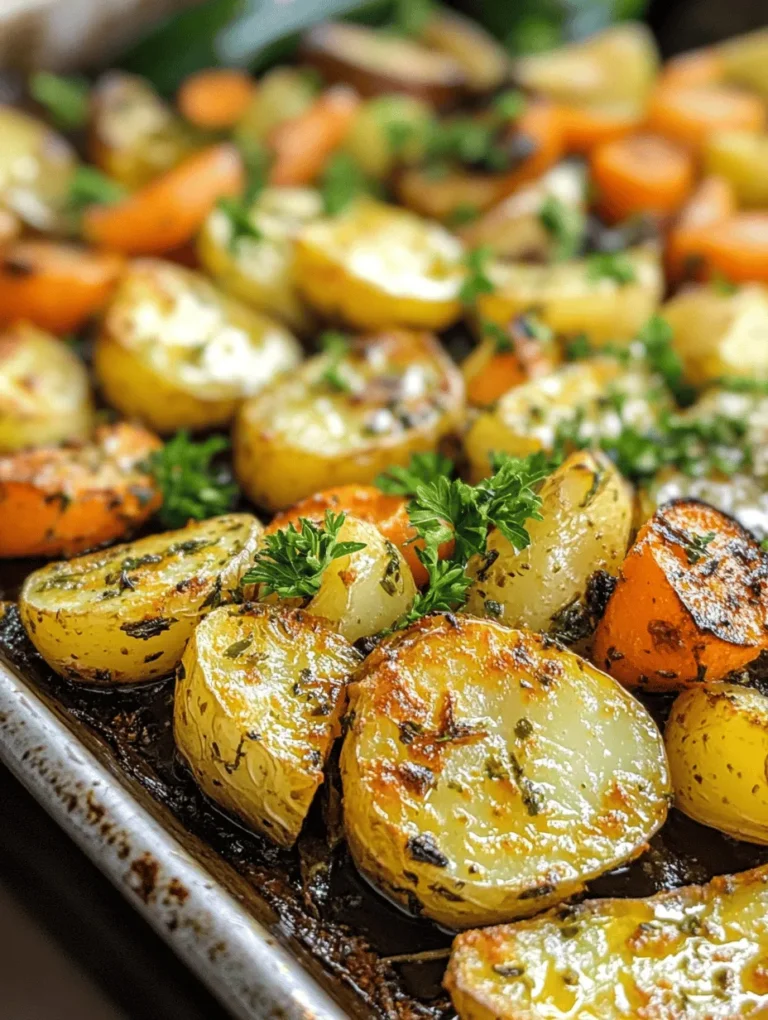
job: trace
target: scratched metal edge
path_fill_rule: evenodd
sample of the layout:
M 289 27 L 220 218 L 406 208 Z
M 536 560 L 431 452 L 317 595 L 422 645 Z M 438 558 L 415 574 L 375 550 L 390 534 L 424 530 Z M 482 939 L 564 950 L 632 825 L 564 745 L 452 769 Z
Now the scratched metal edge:
M 241 1020 L 346 1020 L 347 1016 L 289 953 L 217 883 L 96 759 L 13 671 L 0 662 L 0 759 L 45 809 L 233 1015 Z M 141 897 L 142 869 L 152 864 L 152 896 Z M 98 815 L 99 825 L 93 825 L 94 812 Z

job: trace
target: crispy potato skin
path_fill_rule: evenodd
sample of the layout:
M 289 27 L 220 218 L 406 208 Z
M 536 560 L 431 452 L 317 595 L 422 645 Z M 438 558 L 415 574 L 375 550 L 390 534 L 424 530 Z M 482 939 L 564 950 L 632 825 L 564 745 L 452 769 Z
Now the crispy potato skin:
M 339 216 L 318 221 L 306 227 L 299 235 L 296 247 L 296 276 L 299 289 L 309 304 L 326 317 L 340 319 L 356 328 L 373 330 L 391 326 L 400 326 L 418 329 L 442 329 L 457 319 L 461 313 L 459 294 L 464 272 L 461 266 L 463 247 L 459 240 L 438 224 L 429 222 L 405 210 L 370 200 L 360 200 Z
M 242 487 L 256 504 L 271 510 L 283 509 L 304 498 L 329 487 L 353 483 L 368 484 L 391 464 L 408 464 L 411 453 L 435 449 L 440 439 L 456 430 L 464 416 L 464 389 L 460 372 L 431 334 L 393 330 L 354 341 L 339 370 L 349 373 L 351 392 L 339 391 L 323 381 L 331 362 L 325 353 L 312 358 L 288 378 L 280 380 L 243 405 L 236 419 L 233 438 L 235 471 Z
M 592 652 L 593 662 L 626 684 L 652 690 L 673 690 L 701 682 L 718 680 L 756 658 L 768 644 L 766 629 L 766 599 L 768 588 L 763 569 L 764 557 L 755 541 L 737 522 L 704 503 L 682 499 L 660 508 L 641 530 L 622 567 L 616 588 L 597 627 Z M 707 541 L 702 551 L 690 543 L 698 537 Z
M 768 756 L 768 698 L 755 690 L 732 684 L 713 684 L 683 692 L 674 703 L 665 728 L 665 739 L 669 760 L 676 806 L 690 817 L 739 839 L 768 845 L 768 784 L 765 767 Z
M 292 334 L 274 321 L 221 294 L 212 284 L 198 273 L 162 260 L 142 259 L 133 261 L 109 304 L 94 351 L 94 370 L 107 401 L 128 417 L 136 417 L 164 435 L 182 428 L 196 430 L 225 425 L 231 420 L 240 402 L 298 363 L 301 349 Z
M 84 439 L 90 435 L 94 421 L 94 411 L 86 368 L 74 352 L 53 336 L 26 323 L 17 323 L 0 332 L 0 453 L 14 452 L 26 448 Z
M 22 587 L 19 604 L 22 621 L 33 644 L 51 668 L 71 680 L 103 685 L 135 683 L 166 675 L 179 663 L 186 643 L 199 619 L 218 604 L 228 589 L 234 588 L 251 561 L 262 529 L 258 521 L 246 513 L 222 516 L 67 561 L 52 563 L 30 574 Z
M 668 775 L 661 736 L 643 707 L 578 656 L 557 648 L 538 635 L 470 617 L 433 616 L 381 644 L 361 668 L 350 691 L 350 727 L 341 756 L 346 834 L 356 865 L 390 898 L 450 928 L 460 928 L 528 915 L 578 892 L 589 879 L 640 853 L 651 834 L 663 823 L 667 811 Z
M 161 496 L 152 479 L 141 469 L 142 462 L 161 445 L 156 436 L 140 427 L 122 423 L 98 428 L 92 442 L 37 449 L 0 458 L 0 557 L 49 556 L 71 556 L 122 537 L 149 518 L 160 505 Z
M 631 1017 L 658 1020 L 733 1020 L 741 1016 L 764 1016 L 768 1007 L 766 915 L 768 911 L 768 868 L 762 867 L 741 874 L 721 876 L 706 885 L 686 887 L 645 899 L 592 900 L 524 922 L 463 933 L 456 938 L 444 983 L 461 1020 L 566 1020 L 573 1017 L 607 1020 L 627 1020 Z
M 323 781 L 323 767 L 334 740 L 341 734 L 341 717 L 346 704 L 346 680 L 361 658 L 354 648 L 324 620 L 298 609 L 248 604 L 241 606 L 223 606 L 209 614 L 195 630 L 187 646 L 178 672 L 174 705 L 174 734 L 177 746 L 204 792 L 214 801 L 281 846 L 293 845 L 319 786 Z
M 573 454 L 545 481 L 540 491 L 542 520 L 531 520 L 526 524 L 532 543 L 520 553 L 497 529 L 489 535 L 486 556 L 472 558 L 467 571 L 475 580 L 469 592 L 465 611 L 478 616 L 494 616 L 510 626 L 556 632 L 565 625 L 564 613 L 577 611 L 583 603 L 590 577 L 600 569 L 614 575 L 618 573 L 629 543 L 633 512 L 630 489 L 608 458 L 599 453 L 581 451 Z

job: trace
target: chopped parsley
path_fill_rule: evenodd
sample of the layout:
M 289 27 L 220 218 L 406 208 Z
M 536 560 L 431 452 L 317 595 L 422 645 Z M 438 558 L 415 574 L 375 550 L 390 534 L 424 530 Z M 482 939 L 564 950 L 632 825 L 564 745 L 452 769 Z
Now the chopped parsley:
M 479 217 L 480 213 L 479 209 L 475 206 L 469 203 L 461 203 L 453 208 L 448 218 L 449 225 L 454 228 L 459 228 L 473 222 Z
M 83 78 L 57 75 L 49 72 L 41 71 L 32 75 L 29 80 L 29 90 L 31 97 L 44 107 L 51 120 L 58 128 L 67 131 L 84 127 L 88 120 L 90 100 L 88 82 Z
M 418 37 L 422 33 L 427 22 L 433 13 L 435 8 L 434 0 L 395 0 L 392 28 L 406 36 Z
M 110 204 L 121 200 L 127 193 L 125 188 L 116 181 L 101 172 L 94 167 L 82 165 L 75 169 L 70 180 L 67 208 L 72 212 L 78 213 L 88 206 L 95 204 Z
M 685 406 L 691 403 L 695 395 L 693 388 L 685 381 L 683 364 L 673 345 L 673 332 L 668 322 L 660 316 L 655 315 L 650 318 L 637 337 L 644 349 L 647 362 L 651 369 L 661 375 L 666 385 L 679 405 Z
M 625 285 L 633 282 L 637 279 L 634 267 L 626 252 L 601 253 L 597 252 L 589 256 L 587 270 L 589 279 L 594 280 L 607 279 L 612 280 L 621 285 Z
M 321 335 L 320 342 L 326 357 L 326 365 L 320 376 L 321 383 L 336 392 L 349 393 L 352 389 L 351 385 L 341 372 L 342 364 L 350 351 L 351 347 L 349 338 L 343 333 L 329 329 Z
M 217 203 L 217 208 L 229 219 L 230 229 L 229 249 L 235 250 L 239 242 L 246 238 L 256 241 L 261 240 L 263 235 L 251 217 L 248 207 L 242 199 L 234 198 L 220 198 Z
M 264 546 L 256 555 L 253 566 L 245 573 L 241 581 L 241 585 L 256 584 L 262 586 L 262 595 L 276 594 L 281 598 L 312 598 L 319 590 L 324 572 L 331 562 L 365 548 L 365 542 L 339 542 L 338 535 L 347 515 L 343 513 L 336 514 L 326 509 L 323 525 L 318 525 L 305 518 L 300 518 L 296 523 L 265 537 Z
M 461 301 L 466 305 L 474 305 L 478 297 L 484 294 L 494 293 L 495 287 L 489 275 L 489 264 L 493 258 L 493 250 L 488 246 L 482 245 L 467 252 L 464 258 L 467 274 L 462 284 L 459 295 Z
M 488 337 L 494 341 L 494 350 L 495 354 L 512 353 L 515 349 L 515 341 L 510 331 L 505 329 L 496 323 L 491 321 L 484 321 L 481 326 L 483 335 Z
M 705 534 L 695 534 L 686 542 L 685 551 L 687 560 L 690 565 L 695 565 L 705 556 L 708 545 L 716 538 L 715 532 L 709 532 Z
M 526 98 L 523 92 L 517 89 L 509 89 L 502 92 L 494 98 L 491 108 L 492 112 L 498 117 L 506 121 L 513 121 L 518 119 L 522 114 L 526 107 Z
M 346 152 L 337 152 L 331 158 L 323 171 L 320 183 L 320 189 L 325 211 L 329 216 L 335 216 L 345 211 L 353 201 L 369 192 L 368 182 L 358 163 Z
M 453 474 L 454 464 L 450 459 L 436 452 L 412 453 L 409 465 L 405 467 L 394 465 L 375 479 L 374 485 L 387 495 L 414 496 L 419 486 L 432 484 L 441 477 L 448 478 Z
M 163 502 L 158 514 L 160 521 L 169 528 L 183 527 L 190 519 L 203 520 L 230 511 L 239 490 L 226 472 L 212 465 L 212 458 L 229 447 L 229 441 L 224 436 L 213 436 L 201 442 L 194 442 L 185 431 L 180 431 L 159 450 L 152 453 L 146 464 L 147 472 L 153 477 L 161 491 Z
M 566 203 L 553 195 L 548 195 L 544 200 L 539 211 L 539 219 L 552 238 L 554 249 L 554 257 L 556 261 L 565 261 L 573 258 L 580 249 L 585 231 L 586 219 L 582 210 Z

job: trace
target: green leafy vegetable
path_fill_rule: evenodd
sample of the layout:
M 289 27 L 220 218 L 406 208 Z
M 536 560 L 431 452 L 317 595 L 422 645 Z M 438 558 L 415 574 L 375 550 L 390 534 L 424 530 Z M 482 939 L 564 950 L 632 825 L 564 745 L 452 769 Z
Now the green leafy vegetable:
M 492 113 L 501 118 L 507 121 L 512 121 L 518 119 L 524 111 L 526 106 L 526 98 L 523 92 L 517 89 L 509 89 L 501 93 L 494 98 L 492 105 Z
M 515 349 L 515 342 L 513 337 L 510 332 L 492 321 L 484 321 L 481 328 L 484 336 L 487 336 L 493 340 L 494 344 L 495 353 L 512 353 Z
M 31 75 L 29 82 L 30 95 L 45 108 L 50 118 L 56 126 L 64 130 L 74 130 L 86 125 L 89 114 L 89 86 L 87 80 L 77 77 L 67 77 L 41 71 Z
M 484 171 L 497 173 L 509 169 L 513 161 L 509 148 L 504 142 L 498 121 L 482 121 L 466 116 L 457 116 L 448 120 L 432 122 L 426 138 L 426 167 L 433 171 L 444 168 L 452 161 Z
M 327 357 L 327 363 L 320 377 L 321 383 L 338 392 L 350 393 L 352 388 L 349 382 L 341 372 L 342 364 L 350 351 L 351 347 L 349 338 L 343 333 L 329 329 L 320 336 L 320 344 Z
M 374 482 L 375 486 L 387 495 L 415 496 L 418 486 L 431 483 L 442 477 L 447 478 L 453 473 L 454 465 L 450 459 L 436 452 L 412 453 L 409 465 L 405 467 L 394 465 L 378 476 Z
M 756 379 L 745 377 L 730 376 L 718 378 L 715 382 L 716 385 L 727 391 L 752 395 L 768 395 L 768 380 L 762 379 Z
M 337 537 L 347 516 L 342 512 L 336 515 L 326 509 L 324 523 L 320 526 L 305 518 L 299 518 L 298 522 L 265 537 L 263 549 L 256 555 L 254 564 L 243 576 L 241 584 L 261 584 L 263 595 L 276 594 L 281 598 L 312 598 L 319 590 L 323 574 L 331 562 L 365 548 L 365 542 L 340 542 Z
M 325 212 L 332 216 L 340 214 L 356 199 L 368 193 L 370 189 L 363 171 L 351 155 L 338 151 L 329 161 L 322 175 L 320 186 Z
M 552 237 L 554 244 L 554 256 L 557 261 L 563 261 L 573 258 L 577 253 L 582 243 L 586 224 L 586 219 L 582 210 L 567 204 L 560 199 L 553 195 L 547 195 L 539 211 L 539 218 L 542 224 Z
M 216 469 L 211 463 L 216 454 L 228 449 L 229 441 L 222 436 L 213 436 L 201 442 L 194 442 L 185 431 L 180 431 L 159 450 L 151 453 L 145 468 L 155 480 L 162 492 L 163 502 L 158 514 L 160 521 L 169 528 L 183 527 L 190 519 L 203 520 L 227 512 L 232 506 L 238 494 L 238 488 L 225 473 Z
M 74 170 L 70 182 L 67 206 L 71 212 L 78 213 L 88 206 L 95 204 L 110 204 L 121 200 L 127 193 L 125 188 L 116 181 L 91 166 L 81 165 Z
M 610 279 L 621 285 L 625 285 L 635 281 L 636 277 L 634 266 L 625 252 L 615 252 L 613 253 L 593 253 L 588 260 L 588 275 L 591 280 Z
M 488 246 L 484 245 L 467 251 L 463 262 L 467 269 L 467 274 L 462 284 L 459 296 L 461 301 L 467 305 L 473 305 L 479 296 L 494 292 L 495 287 L 489 275 L 489 264 L 493 258 L 493 250 Z
M 458 228 L 475 221 L 479 217 L 480 213 L 479 209 L 475 206 L 468 203 L 461 203 L 454 207 L 449 216 L 448 220 L 451 227 Z
M 654 315 L 648 321 L 638 335 L 638 340 L 642 343 L 649 366 L 661 375 L 667 387 L 680 405 L 687 405 L 692 401 L 696 391 L 685 381 L 682 361 L 673 346 L 673 332 L 668 322 L 660 316 Z
M 228 217 L 230 225 L 230 232 L 229 247 L 233 252 L 237 247 L 240 241 L 246 238 L 256 241 L 261 240 L 263 236 L 261 231 L 250 216 L 248 208 L 243 200 L 235 198 L 220 198 L 217 203 L 217 208 Z

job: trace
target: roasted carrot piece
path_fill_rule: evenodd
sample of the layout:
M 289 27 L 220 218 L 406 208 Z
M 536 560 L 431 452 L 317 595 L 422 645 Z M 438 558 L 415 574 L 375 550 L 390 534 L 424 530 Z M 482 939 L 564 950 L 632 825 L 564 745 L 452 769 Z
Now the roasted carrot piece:
M 508 329 L 511 350 L 498 349 L 498 341 L 487 339 L 482 341 L 463 363 L 462 370 L 465 379 L 468 403 L 477 407 L 489 407 L 497 402 L 506 392 L 530 379 L 546 374 L 557 366 L 559 359 L 555 346 L 527 334 L 524 328 L 518 328 L 514 321 Z
M 123 257 L 115 253 L 91 251 L 71 245 L 42 240 L 29 240 L 12 243 L 0 253 L 0 326 L 22 318 L 57 335 L 78 329 L 105 304 L 122 270 Z
M 698 275 L 697 264 L 702 258 L 702 251 L 706 243 L 706 236 L 710 227 L 727 219 L 736 212 L 736 196 L 728 179 L 713 175 L 703 179 L 689 200 L 682 208 L 676 222 L 670 231 L 667 242 L 666 261 L 668 274 L 674 281 Z
M 766 108 L 764 102 L 757 96 L 733 86 L 717 84 L 696 86 L 661 85 L 655 90 L 650 100 L 647 115 L 647 121 L 649 129 L 698 151 L 709 136 L 716 131 L 741 129 L 759 131 L 766 126 Z
M 116 204 L 89 206 L 83 214 L 83 233 L 86 239 L 97 246 L 132 255 L 160 254 L 181 246 L 192 238 L 219 198 L 237 195 L 243 190 L 245 181 L 243 164 L 237 148 L 230 144 L 220 144 L 203 150 Z
M 268 179 L 272 185 L 289 186 L 309 184 L 321 173 L 328 159 L 345 138 L 360 103 L 359 98 L 353 90 L 343 86 L 338 86 L 325 90 L 305 113 L 278 125 L 270 135 L 268 145 L 274 156 Z
M 721 276 L 733 282 L 757 282 L 768 283 L 768 212 L 741 212 L 702 231 L 699 253 L 702 261 L 702 272 L 705 277 Z
M 209 68 L 188 76 L 180 87 L 177 97 L 178 108 L 187 121 L 202 129 L 227 129 L 235 126 L 247 110 L 255 88 L 252 78 L 245 71 L 229 68 Z
M 563 136 L 560 111 L 554 104 L 542 99 L 528 102 L 524 110 L 511 129 L 515 137 L 530 144 L 531 151 L 529 156 L 525 158 L 511 171 L 503 175 L 500 197 L 505 197 L 523 183 L 538 177 L 556 162 L 563 155 Z
M 70 556 L 121 537 L 147 519 L 159 506 L 161 497 L 153 482 L 140 466 L 147 456 L 161 445 L 156 436 L 142 428 L 125 423 L 97 428 L 93 442 L 30 450 L 0 458 L 0 557 L 53 556 Z
M 407 501 L 404 497 L 385 494 L 373 486 L 345 485 L 325 490 L 303 500 L 287 510 L 278 513 L 267 528 L 265 533 L 272 533 L 294 523 L 301 517 L 321 522 L 327 509 L 337 512 L 344 512 L 376 525 L 385 537 L 399 548 L 410 568 L 417 584 L 421 586 L 427 583 L 426 570 L 416 554 L 416 548 L 424 543 L 416 537 L 416 532 L 411 525 L 407 512 Z M 453 542 L 441 545 L 440 554 L 443 558 L 452 554 Z
M 604 143 L 594 149 L 590 162 L 592 176 L 598 195 L 598 209 L 609 221 L 618 222 L 638 213 L 672 214 L 686 200 L 694 184 L 694 164 L 691 156 L 682 147 L 658 135 L 639 134 Z
M 755 541 L 736 521 L 708 505 L 692 500 L 682 500 L 662 506 L 640 531 L 623 564 L 618 582 L 595 633 L 592 660 L 625 684 L 653 690 L 673 690 L 703 681 L 715 681 L 751 662 L 768 646 L 766 619 L 768 583 L 761 569 L 763 554 Z
M 719 83 L 723 79 L 725 72 L 722 56 L 712 47 L 706 47 L 684 53 L 672 58 L 664 65 L 658 80 L 659 84 L 665 86 L 676 86 L 695 87 Z
M 642 125 L 644 111 L 626 106 L 566 106 L 559 106 L 559 112 L 564 149 L 566 153 L 585 155 L 591 152 L 597 145 L 620 138 L 635 131 Z

